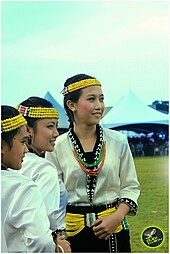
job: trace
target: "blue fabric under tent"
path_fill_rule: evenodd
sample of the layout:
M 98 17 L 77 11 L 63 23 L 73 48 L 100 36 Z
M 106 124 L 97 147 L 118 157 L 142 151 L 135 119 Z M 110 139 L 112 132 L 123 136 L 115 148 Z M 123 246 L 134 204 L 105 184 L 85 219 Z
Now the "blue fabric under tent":
M 67 129 L 69 125 L 68 118 L 65 112 L 65 110 L 53 97 L 50 93 L 49 91 L 45 94 L 44 98 L 51 102 L 53 106 L 54 107 L 58 110 L 59 114 L 59 121 L 58 128 L 63 129 Z

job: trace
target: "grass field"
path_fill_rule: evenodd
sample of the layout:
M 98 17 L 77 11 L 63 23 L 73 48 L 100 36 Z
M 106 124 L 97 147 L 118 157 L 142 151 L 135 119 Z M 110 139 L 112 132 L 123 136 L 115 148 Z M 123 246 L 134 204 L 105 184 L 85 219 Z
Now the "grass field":
M 168 185 L 169 181 L 168 174 L 168 156 L 159 156 L 155 157 L 145 157 L 135 158 L 134 160 L 136 167 L 139 183 L 140 181 L 141 193 L 138 202 L 138 212 L 136 216 L 132 217 L 128 215 L 128 221 L 130 225 L 130 229 L 131 241 L 132 252 L 140 253 L 143 252 L 147 253 L 151 252 L 163 253 L 169 252 L 168 247 L 169 245 L 168 240 L 169 242 L 168 229 L 169 229 L 168 222 L 168 214 L 169 216 L 168 207 Z M 142 233 L 146 228 L 151 226 L 158 227 L 163 231 L 164 236 L 164 240 L 162 244 L 156 247 L 148 247 L 142 242 L 141 237 Z

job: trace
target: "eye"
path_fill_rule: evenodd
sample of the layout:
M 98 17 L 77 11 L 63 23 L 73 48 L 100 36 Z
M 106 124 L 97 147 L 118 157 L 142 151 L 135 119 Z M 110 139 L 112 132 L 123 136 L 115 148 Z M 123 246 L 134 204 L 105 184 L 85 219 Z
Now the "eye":
M 103 102 L 104 101 L 104 97 L 100 97 L 100 102 Z
M 27 144 L 28 138 L 26 138 L 22 140 L 21 141 L 22 144 Z
M 46 127 L 50 129 L 51 129 L 55 126 L 52 124 L 51 124 Z
M 88 98 L 89 101 L 94 101 L 96 99 L 93 97 Z

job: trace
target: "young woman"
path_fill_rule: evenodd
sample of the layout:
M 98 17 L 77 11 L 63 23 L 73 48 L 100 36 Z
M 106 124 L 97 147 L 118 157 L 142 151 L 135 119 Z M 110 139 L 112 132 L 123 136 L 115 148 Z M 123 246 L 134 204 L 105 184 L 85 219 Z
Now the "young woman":
M 68 194 L 68 202 L 66 220 L 66 226 L 68 238 L 71 244 L 73 252 L 131 252 L 128 224 L 126 219 L 126 215 L 135 215 L 137 210 L 137 201 L 140 191 L 133 160 L 127 140 L 126 136 L 116 131 L 103 128 L 99 125 L 104 109 L 104 96 L 102 91 L 100 82 L 93 77 L 83 74 L 78 74 L 66 80 L 63 91 L 64 97 L 64 106 L 70 121 L 70 128 L 68 132 L 58 137 L 54 152 L 47 154 L 47 159 L 54 163 L 58 171 L 59 177 L 64 181 Z
M 17 172 L 21 167 L 25 155 L 28 150 L 26 144 L 28 136 L 26 125 L 27 123 L 23 116 L 14 108 L 9 106 L 1 106 L 1 253 L 12 252 L 12 253 L 27 252 L 31 253 L 36 252 L 55 252 L 55 245 L 51 233 L 49 222 L 43 200 L 39 189 L 34 182 L 21 175 Z M 7 170 L 10 168 L 14 170 Z
M 58 133 L 57 128 L 59 115 L 57 110 L 53 108 L 50 102 L 43 98 L 35 97 L 31 97 L 24 101 L 20 104 L 18 109 L 20 113 L 24 116 L 27 121 L 27 126 L 29 134 L 28 143 L 29 152 L 26 154 L 20 173 L 28 177 L 34 181 L 39 187 L 42 194 L 43 198 L 47 211 L 48 216 L 50 223 L 50 229 L 54 232 L 52 233 L 54 240 L 58 238 L 57 243 L 63 248 L 66 253 L 71 251 L 69 242 L 65 240 L 63 234 L 65 234 L 65 210 L 67 202 L 67 193 L 63 183 L 60 179 L 60 184 L 59 181 L 57 171 L 54 165 L 43 157 L 46 151 L 50 152 L 54 150 L 55 141 L 59 134 Z

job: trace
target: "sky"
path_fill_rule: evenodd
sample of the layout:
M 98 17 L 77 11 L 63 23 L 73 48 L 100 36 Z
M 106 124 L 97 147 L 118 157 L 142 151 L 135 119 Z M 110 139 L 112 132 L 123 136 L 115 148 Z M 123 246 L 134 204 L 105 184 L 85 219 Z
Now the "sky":
M 30 96 L 38 96 L 43 97 L 48 90 L 58 102 L 63 106 L 63 95 L 60 93 L 67 78 L 79 73 L 85 73 L 95 77 L 101 82 L 106 106 L 113 106 L 131 89 L 147 105 L 156 100 L 169 100 L 168 83 L 168 63 L 169 57 L 168 53 L 169 45 L 168 41 L 169 25 L 169 1 L 155 1 L 137 0 L 130 1 L 124 0 L 106 1 L 1 1 L 1 8 L 1 104 L 5 104 L 15 106 Z

